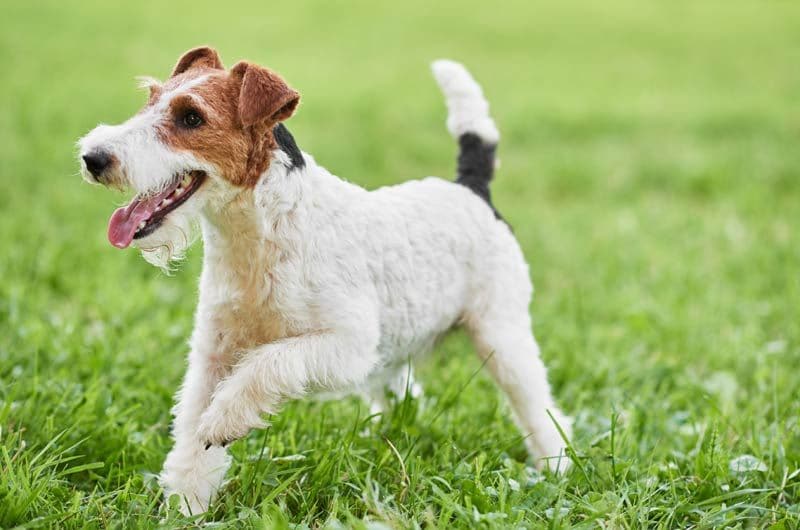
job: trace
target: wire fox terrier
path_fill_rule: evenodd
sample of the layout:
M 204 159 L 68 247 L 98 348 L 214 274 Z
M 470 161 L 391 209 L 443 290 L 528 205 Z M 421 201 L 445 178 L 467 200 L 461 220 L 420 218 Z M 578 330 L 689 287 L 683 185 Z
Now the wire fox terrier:
M 529 450 L 539 466 L 562 471 L 569 465 L 557 423 L 568 437 L 571 424 L 554 403 L 528 313 L 532 292 L 528 268 L 515 236 L 491 204 L 489 189 L 499 135 L 479 86 L 460 63 L 436 60 L 431 67 L 449 108 L 447 127 L 460 145 L 456 182 L 432 177 L 369 191 L 332 175 L 299 148 L 282 122 L 294 114 L 300 95 L 273 71 L 243 60 L 226 71 L 216 51 L 204 46 L 184 53 L 166 82 L 144 79 L 150 95 L 145 107 L 121 126 L 100 125 L 79 141 L 81 165 L 86 180 L 138 193 L 128 204 L 111 215 L 107 239 L 117 248 L 138 247 L 147 261 L 164 268 L 180 257 L 200 232 L 204 242 L 203 270 L 186 374 L 174 408 L 173 445 L 159 477 L 166 495 L 179 494 L 183 513 L 206 512 L 229 466 L 226 445 L 265 425 L 263 416 L 277 413 L 282 403 L 316 392 L 358 393 L 367 397 L 376 411 L 385 407 L 386 388 L 400 395 L 415 387 L 407 363 L 410 356 L 429 351 L 440 336 L 456 325 L 464 325 L 495 381 L 506 392 Z

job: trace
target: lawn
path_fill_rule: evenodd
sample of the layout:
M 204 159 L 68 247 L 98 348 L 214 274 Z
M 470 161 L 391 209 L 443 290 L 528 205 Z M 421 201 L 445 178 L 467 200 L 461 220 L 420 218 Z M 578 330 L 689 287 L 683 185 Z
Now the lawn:
M 182 51 L 202 43 L 216 46 L 228 66 L 245 57 L 277 69 L 304 95 L 300 111 L 288 123 L 300 146 L 332 171 L 369 189 L 431 174 L 453 176 L 455 145 L 444 129 L 445 107 L 427 68 L 430 60 L 444 56 L 464 61 L 483 85 L 501 130 L 500 167 L 493 189 L 496 205 L 515 230 L 529 260 L 536 291 L 531 313 L 557 399 L 576 420 L 574 470 L 562 477 L 535 473 L 504 402 L 461 332 L 448 336 L 417 369 L 426 394 L 372 423 L 359 400 L 293 403 L 266 429 L 232 445 L 235 463 L 206 523 L 229 528 L 624 528 L 799 527 L 800 513 L 800 4 L 788 1 L 554 2 L 301 2 L 284 4 L 239 0 L 221 3 L 4 1 L 0 26 L 0 419 L 0 528 L 139 528 L 201 525 L 162 505 L 155 477 L 169 447 L 169 410 L 184 369 L 202 251 L 199 244 L 171 277 L 145 264 L 136 252 L 115 250 L 104 239 L 107 217 L 125 196 L 80 182 L 74 141 L 99 122 L 117 123 L 135 112 L 146 98 L 133 81 L 136 75 L 166 76 Z

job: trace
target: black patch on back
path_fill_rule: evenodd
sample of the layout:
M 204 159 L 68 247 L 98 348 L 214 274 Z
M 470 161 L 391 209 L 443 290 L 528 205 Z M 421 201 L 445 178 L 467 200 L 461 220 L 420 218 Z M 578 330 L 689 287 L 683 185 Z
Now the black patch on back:
M 493 176 L 496 150 L 496 145 L 487 143 L 476 134 L 469 132 L 463 134 L 458 138 L 460 149 L 457 165 L 457 183 L 466 186 L 483 199 L 492 209 L 497 219 L 502 219 L 502 217 L 492 204 L 489 184 Z
M 297 145 L 292 135 L 286 127 L 282 123 L 278 123 L 273 129 L 273 134 L 279 149 L 286 153 L 289 157 L 291 162 L 289 169 L 290 171 L 297 168 L 301 168 L 305 167 L 305 161 L 301 151 Z

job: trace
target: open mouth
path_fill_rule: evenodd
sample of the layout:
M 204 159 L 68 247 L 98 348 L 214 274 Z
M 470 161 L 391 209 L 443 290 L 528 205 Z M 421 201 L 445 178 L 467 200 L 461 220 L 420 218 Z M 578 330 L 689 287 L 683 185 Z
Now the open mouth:
M 185 202 L 199 189 L 206 177 L 206 172 L 195 170 L 178 175 L 173 182 L 165 190 L 155 194 L 139 194 L 127 205 L 116 210 L 110 218 L 108 228 L 108 238 L 111 244 L 118 248 L 127 248 L 133 240 L 147 236 L 157 230 L 166 216 Z

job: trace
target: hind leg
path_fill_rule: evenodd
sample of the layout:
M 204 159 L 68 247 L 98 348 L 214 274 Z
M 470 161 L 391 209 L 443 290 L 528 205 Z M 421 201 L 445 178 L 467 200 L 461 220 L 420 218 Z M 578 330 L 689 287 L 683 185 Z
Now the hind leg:
M 493 377 L 509 398 L 516 422 L 523 433 L 528 450 L 535 460 L 538 468 L 546 468 L 552 471 L 564 471 L 570 466 L 565 451 L 566 445 L 548 412 L 552 415 L 567 437 L 571 437 L 571 420 L 560 411 L 552 397 L 545 367 L 541 359 L 538 346 L 528 326 L 527 318 L 514 323 L 485 316 L 471 327 L 472 335 L 480 356 L 484 359 Z
M 467 313 L 466 324 L 480 356 L 484 359 L 493 377 L 508 397 L 517 423 L 525 436 L 527 448 L 536 461 L 537 467 L 563 471 L 570 465 L 565 452 L 566 444 L 550 416 L 554 418 L 567 437 L 571 437 L 571 419 L 563 414 L 556 405 L 552 396 L 545 366 L 540 355 L 540 351 L 532 332 L 528 307 L 532 291 L 526 267 L 521 259 L 515 259 L 503 274 L 496 274 L 492 280 L 483 283 L 482 292 L 475 298 L 473 309 Z
M 362 397 L 370 405 L 370 415 L 376 415 L 388 411 L 391 407 L 393 398 L 400 402 L 408 396 L 415 398 L 422 396 L 422 387 L 415 381 L 410 364 L 404 364 L 395 368 L 388 369 L 386 373 L 381 376 L 376 377 L 377 382 L 366 388 L 362 393 Z

